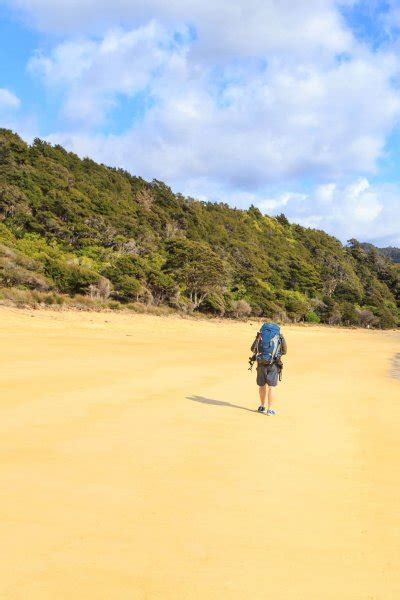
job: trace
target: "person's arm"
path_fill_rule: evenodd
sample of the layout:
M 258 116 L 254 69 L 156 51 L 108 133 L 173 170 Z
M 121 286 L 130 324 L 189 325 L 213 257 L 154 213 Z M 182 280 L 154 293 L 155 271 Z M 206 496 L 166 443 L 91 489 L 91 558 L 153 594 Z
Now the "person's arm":
M 285 339 L 283 335 L 281 335 L 281 354 L 284 355 L 287 353 L 287 344 Z
M 259 332 L 258 332 L 254 341 L 251 347 L 251 352 L 255 353 L 258 347 L 259 335 L 260 335 Z

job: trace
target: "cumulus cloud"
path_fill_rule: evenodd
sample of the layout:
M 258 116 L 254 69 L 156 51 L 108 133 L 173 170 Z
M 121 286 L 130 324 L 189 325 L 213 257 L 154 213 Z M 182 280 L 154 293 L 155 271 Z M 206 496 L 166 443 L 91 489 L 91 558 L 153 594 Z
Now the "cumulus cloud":
M 19 128 L 18 125 L 22 125 L 19 109 L 21 105 L 21 101 L 13 92 L 6 88 L 0 88 L 0 127 L 3 127 L 21 131 L 26 129 L 23 127 Z
M 9 89 L 5 88 L 0 88 L 0 127 L 9 129 L 18 132 L 26 141 L 31 142 L 39 134 L 39 130 L 36 115 L 29 110 L 24 110 L 24 106 L 19 97 Z
M 178 55 L 179 47 L 155 21 L 130 31 L 118 29 L 109 30 L 100 40 L 82 39 L 77 41 L 66 41 L 57 46 L 48 56 L 36 52 L 29 62 L 28 68 L 32 73 L 42 77 L 48 87 L 65 90 L 65 97 L 62 109 L 64 116 L 71 120 L 91 125 L 101 123 L 109 110 L 113 109 L 117 103 L 117 97 L 123 95 L 131 98 L 150 87 L 159 73 L 173 56 Z
M 306 226 L 334 232 L 344 242 L 352 237 L 362 240 L 367 239 L 379 245 L 400 245 L 399 217 L 400 205 L 400 186 L 391 184 L 372 184 L 365 178 L 359 178 L 346 185 L 340 185 L 332 182 L 316 186 L 309 194 L 287 193 L 280 194 L 275 197 L 267 198 L 258 203 L 258 207 L 265 212 L 276 214 L 283 212 L 292 220 Z
M 400 99 L 390 83 L 399 66 L 396 57 L 386 54 L 374 54 L 363 49 L 344 60 L 338 60 L 337 55 L 298 63 L 290 55 L 275 53 L 264 61 L 257 59 L 228 61 L 220 68 L 197 60 L 192 53 L 194 42 L 180 31 L 177 44 L 177 32 L 153 23 L 130 31 L 113 30 L 97 40 L 68 41 L 59 45 L 47 56 L 37 55 L 30 61 L 30 70 L 42 77 L 48 86 L 64 90 L 62 113 L 70 120 L 68 136 L 57 132 L 76 152 L 88 148 L 95 157 L 114 164 L 117 156 L 124 166 L 146 177 L 163 177 L 173 184 L 187 177 L 196 178 L 202 177 L 217 178 L 237 187 L 255 189 L 270 181 L 307 175 L 334 176 L 349 172 L 372 172 L 382 152 L 386 137 L 400 116 Z M 83 122 L 85 126 L 98 125 L 116 105 L 121 97 L 132 98 L 141 91 L 151 98 L 145 116 L 119 135 L 93 135 L 73 126 Z
M 302 56 L 316 51 L 340 52 L 352 46 L 352 36 L 344 26 L 337 8 L 341 5 L 355 3 L 349 0 L 308 0 L 304 2 L 289 0 L 232 0 L 228 2 L 224 0 L 172 0 L 168 3 L 163 0 L 112 0 L 33 0 L 1 0 L 11 7 L 22 11 L 28 22 L 45 31 L 73 34 L 98 34 L 104 32 L 108 27 L 122 25 L 136 27 L 156 17 L 162 22 L 169 25 L 179 23 L 192 24 L 198 32 L 198 44 L 205 53 L 215 53 L 256 56 L 273 51 L 294 52 Z
M 284 0 L 221 1 L 188 3 L 178 0 L 168 4 L 155 0 L 144 3 L 133 0 L 81 0 L 79 6 L 70 0 L 61 0 L 55 4 L 45 0 L 18 0 L 17 5 L 43 28 L 75 32 L 86 27 L 86 35 L 64 41 L 47 54 L 37 54 L 30 61 L 30 70 L 63 95 L 62 116 L 68 119 L 69 138 L 75 150 L 92 147 L 93 152 L 109 163 L 122 156 L 124 166 L 146 176 L 163 177 L 174 183 L 185 178 L 218 178 L 234 186 L 255 189 L 269 181 L 308 175 L 337 176 L 344 172 L 373 172 L 387 136 L 400 116 L 400 101 L 391 81 L 398 72 L 399 63 L 395 56 L 381 52 L 374 53 L 357 43 L 341 18 L 335 0 L 311 0 L 305 4 Z M 82 131 L 103 123 L 107 115 L 117 109 L 121 98 L 135 99 L 135 94 L 145 94 L 149 101 L 143 119 L 117 136 L 95 136 Z M 96 37 L 88 35 L 94 26 L 106 30 Z M 126 28 L 115 28 L 122 19 Z M 158 21 L 142 22 L 156 15 Z
M 313 194 L 289 193 L 269 198 L 270 210 L 278 206 L 299 207 L 296 214 L 307 224 L 324 223 L 341 236 L 341 221 L 335 210 L 340 190 L 345 191 L 347 205 L 353 207 L 356 220 L 367 232 L 371 218 L 375 223 L 386 213 L 381 203 L 392 203 L 393 190 L 379 190 L 379 199 L 373 198 L 375 187 L 352 192 L 338 182 L 360 175 L 365 186 L 365 176 L 375 173 L 388 137 L 400 118 L 400 99 L 394 83 L 399 74 L 400 60 L 386 47 L 372 48 L 355 37 L 343 17 L 339 7 L 358 4 L 352 0 L 310 0 L 301 3 L 290 0 L 201 0 L 185 1 L 93 0 L 1 0 L 20 10 L 39 29 L 65 38 L 48 51 L 33 55 L 28 70 L 60 98 L 60 122 L 47 139 L 64 145 L 81 155 L 89 155 L 102 162 L 122 167 L 148 178 L 164 179 L 177 190 L 199 197 L 227 200 L 240 206 L 261 201 L 268 186 L 290 187 L 298 180 L 332 181 L 319 187 Z M 114 133 L 111 124 L 123 105 L 125 126 Z M 137 111 L 138 96 L 144 103 L 144 110 Z
M 17 109 L 20 105 L 20 101 L 18 97 L 12 92 L 5 88 L 0 88 L 0 110 L 4 111 L 9 110 Z

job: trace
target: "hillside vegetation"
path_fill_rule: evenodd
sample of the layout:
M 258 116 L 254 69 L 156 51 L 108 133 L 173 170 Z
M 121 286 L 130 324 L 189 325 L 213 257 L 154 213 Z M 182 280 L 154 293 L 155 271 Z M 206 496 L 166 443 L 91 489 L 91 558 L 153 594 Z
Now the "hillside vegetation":
M 100 165 L 37 139 L 30 146 L 10 131 L 2 129 L 0 135 L 0 282 L 2 297 L 25 303 L 64 303 L 70 297 L 82 303 L 89 300 L 104 306 L 167 306 L 187 312 L 199 311 L 234 317 L 253 314 L 283 321 L 304 321 L 388 328 L 399 325 L 399 267 L 373 249 L 365 249 L 354 239 L 346 247 L 326 233 L 292 224 L 282 215 L 275 218 L 263 215 L 255 206 L 245 210 L 231 209 L 227 204 L 202 202 L 173 193 L 164 183 L 156 180 L 149 183 L 122 170 Z
M 368 251 L 374 249 L 380 254 L 385 256 L 391 260 L 395 263 L 400 263 L 400 248 L 390 246 L 382 248 L 377 247 L 369 243 L 362 243 L 361 246 Z

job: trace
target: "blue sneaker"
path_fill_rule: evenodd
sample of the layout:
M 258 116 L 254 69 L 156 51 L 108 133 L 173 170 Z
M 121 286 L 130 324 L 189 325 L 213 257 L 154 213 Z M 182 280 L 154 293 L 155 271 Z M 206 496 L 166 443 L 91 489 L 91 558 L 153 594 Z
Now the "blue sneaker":
M 276 415 L 276 412 L 272 409 L 268 409 L 267 413 L 266 414 L 270 416 Z
M 260 405 L 257 410 L 258 410 L 259 413 L 265 413 L 266 411 L 264 406 Z

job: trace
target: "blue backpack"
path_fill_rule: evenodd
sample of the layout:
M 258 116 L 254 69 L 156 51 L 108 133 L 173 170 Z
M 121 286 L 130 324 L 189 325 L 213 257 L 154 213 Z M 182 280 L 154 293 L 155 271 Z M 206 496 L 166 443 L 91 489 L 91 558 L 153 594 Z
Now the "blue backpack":
M 280 358 L 281 350 L 281 345 L 280 328 L 277 324 L 270 322 L 262 324 L 259 334 L 256 355 L 257 362 L 271 364 L 275 359 Z

